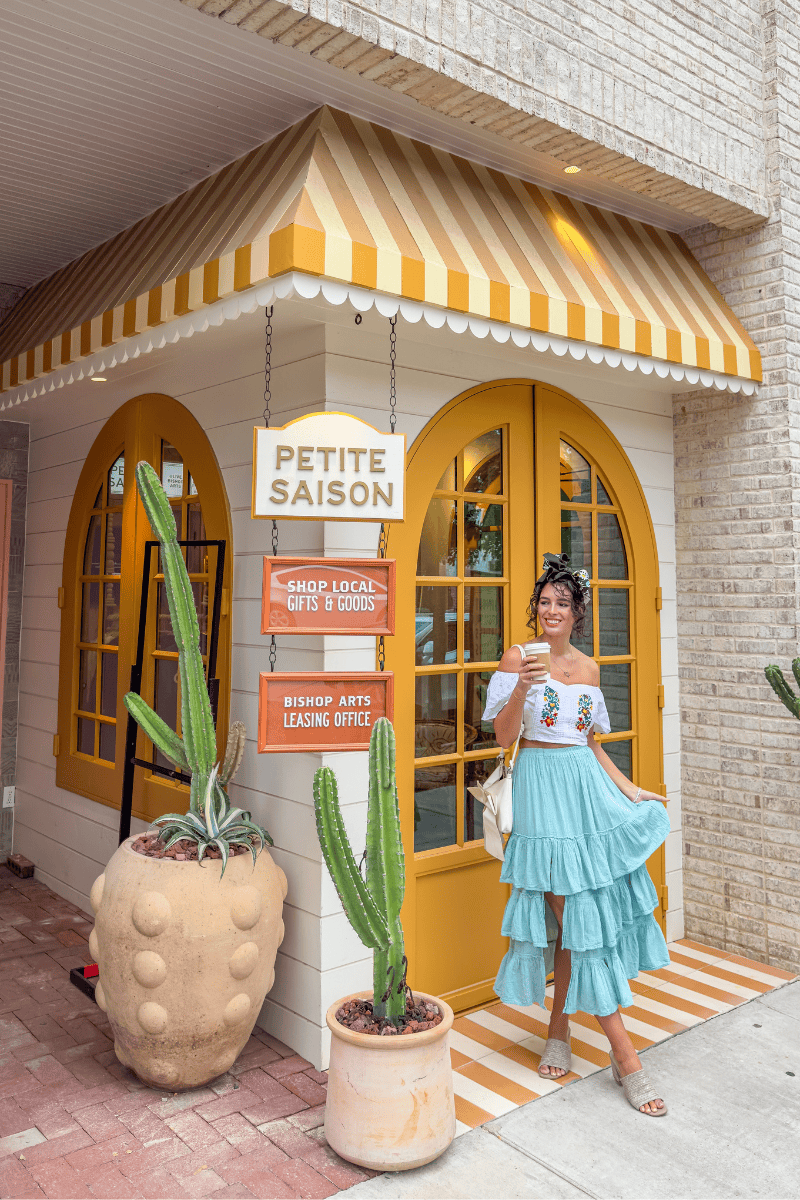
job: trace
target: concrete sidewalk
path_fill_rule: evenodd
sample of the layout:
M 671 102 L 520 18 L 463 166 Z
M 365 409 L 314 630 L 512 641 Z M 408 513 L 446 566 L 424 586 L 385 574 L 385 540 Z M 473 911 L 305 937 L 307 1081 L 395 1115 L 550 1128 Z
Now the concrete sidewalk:
M 786 1200 L 800 1199 L 800 980 L 796 980 L 641 1052 L 642 1063 L 662 1091 L 670 1111 L 664 1119 L 647 1118 L 631 1109 L 606 1069 L 459 1137 L 440 1160 L 416 1171 L 378 1177 L 352 1187 L 346 1194 L 356 1200 L 439 1197 L 454 1200 L 552 1200 L 563 1197 L 594 1197 L 600 1200 L 728 1200 L 735 1197 Z

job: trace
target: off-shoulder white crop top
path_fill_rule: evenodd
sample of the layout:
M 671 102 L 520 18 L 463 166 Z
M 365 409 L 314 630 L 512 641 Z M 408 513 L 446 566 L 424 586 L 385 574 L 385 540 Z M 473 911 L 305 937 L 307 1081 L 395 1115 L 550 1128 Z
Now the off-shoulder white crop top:
M 599 687 L 583 684 L 564 684 L 548 675 L 542 683 L 530 687 L 523 709 L 522 738 L 534 741 L 547 741 L 564 745 L 586 745 L 589 731 L 595 729 L 602 733 L 610 732 L 610 723 L 603 694 Z M 487 691 L 487 701 L 483 719 L 490 720 L 498 716 L 511 696 L 518 679 L 518 673 L 497 670 L 492 676 Z

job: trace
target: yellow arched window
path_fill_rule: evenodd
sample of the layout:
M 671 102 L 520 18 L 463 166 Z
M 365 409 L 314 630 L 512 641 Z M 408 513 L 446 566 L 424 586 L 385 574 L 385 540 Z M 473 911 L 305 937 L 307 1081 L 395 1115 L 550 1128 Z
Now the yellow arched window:
M 171 503 L 179 538 L 191 541 L 225 540 L 226 546 L 216 677 L 220 681 L 218 727 L 223 740 L 227 726 L 230 673 L 230 638 L 229 603 L 232 557 L 230 517 L 224 485 L 215 456 L 201 427 L 184 407 L 166 395 L 146 395 L 129 401 L 108 420 L 87 456 L 71 507 L 64 554 L 56 784 L 117 808 L 120 803 L 127 713 L 121 700 L 130 686 L 130 671 L 136 656 L 145 542 L 153 537 L 135 487 L 135 463 L 146 459 L 157 471 Z M 158 555 L 151 556 L 142 694 L 171 727 L 180 729 L 180 704 L 176 654 Z M 198 546 L 184 550 L 201 630 L 201 652 L 207 658 L 217 550 Z M 137 767 L 133 800 L 133 814 L 147 820 L 176 807 L 176 781 Z M 171 768 L 139 732 L 137 757 Z

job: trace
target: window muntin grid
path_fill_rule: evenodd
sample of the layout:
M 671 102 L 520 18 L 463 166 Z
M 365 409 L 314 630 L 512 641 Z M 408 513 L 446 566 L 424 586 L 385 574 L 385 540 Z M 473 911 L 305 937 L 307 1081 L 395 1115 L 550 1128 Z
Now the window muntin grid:
M 71 725 L 75 752 L 83 757 L 110 763 L 115 761 L 122 538 L 122 507 L 125 463 L 124 452 L 117 452 L 99 485 L 88 521 L 78 585 L 79 626 L 76 648 L 77 666 L 77 685 Z
M 631 775 L 633 742 L 636 736 L 633 720 L 636 670 L 631 623 L 634 601 L 628 554 L 621 519 L 621 510 L 595 463 L 562 438 L 560 451 L 561 551 L 569 555 L 571 568 L 583 567 L 589 572 L 591 589 L 583 639 L 572 638 L 574 646 L 599 661 L 600 681 L 609 713 L 612 733 L 598 737 L 614 762 L 627 776 Z
M 508 426 L 491 428 L 465 445 L 445 469 L 428 507 L 418 553 L 416 602 L 415 773 L 415 852 L 420 853 L 464 845 L 482 838 L 482 809 L 466 789 L 491 771 L 497 751 L 493 728 L 481 721 L 488 681 L 503 653 L 508 622 Z

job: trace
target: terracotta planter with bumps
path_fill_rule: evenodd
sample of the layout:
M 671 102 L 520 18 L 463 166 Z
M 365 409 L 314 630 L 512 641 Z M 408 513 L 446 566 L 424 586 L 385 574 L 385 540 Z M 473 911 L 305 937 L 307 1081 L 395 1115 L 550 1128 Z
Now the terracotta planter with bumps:
M 267 992 L 273 986 L 276 952 L 283 938 L 282 906 L 287 888 L 285 875 L 264 848 L 254 865 L 250 853 L 230 858 L 223 877 L 221 859 L 199 863 L 150 858 L 131 851 L 132 837 L 120 846 L 92 887 L 90 900 L 97 919 L 88 945 L 101 969 L 95 999 L 111 1020 L 117 1057 L 146 1083 L 173 1091 L 200 1086 L 228 1070 L 247 1042 Z
M 415 1034 L 379 1036 L 352 1031 L 338 1022 L 335 1013 L 348 999 L 373 999 L 370 991 L 344 997 L 327 1010 L 327 1024 L 332 1036 L 325 1119 L 325 1136 L 331 1148 L 345 1160 L 379 1171 L 400 1171 L 419 1167 L 441 1156 L 455 1137 L 455 1108 L 448 1035 L 454 1020 L 453 1010 L 443 1000 L 415 991 L 414 995 L 438 1005 L 445 1016 L 438 1026 Z

